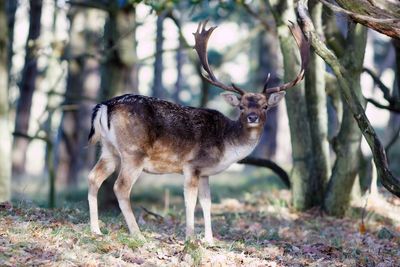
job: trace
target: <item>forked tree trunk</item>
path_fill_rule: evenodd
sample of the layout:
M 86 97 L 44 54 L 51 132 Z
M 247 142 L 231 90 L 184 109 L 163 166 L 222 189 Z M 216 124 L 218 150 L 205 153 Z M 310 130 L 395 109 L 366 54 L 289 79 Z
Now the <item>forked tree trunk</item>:
M 313 158 L 311 146 L 310 130 L 305 100 L 304 83 L 302 83 L 288 90 L 286 97 L 286 103 L 290 129 L 292 147 L 293 167 L 290 175 L 292 187 L 292 196 L 293 206 L 298 210 L 305 210 L 321 204 L 310 191 L 310 185 L 313 184 Z M 297 46 L 287 26 L 287 21 L 296 21 L 293 2 L 292 0 L 279 1 L 274 0 L 269 1 L 275 19 L 281 50 L 283 55 L 284 69 L 285 73 L 284 78 L 285 81 L 292 80 L 298 73 L 300 69 L 300 63 Z
M 5 1 L 1 0 L 0 3 L 0 75 L 0 202 L 9 201 L 11 197 L 11 163 L 10 159 L 11 153 L 11 139 L 10 130 L 8 126 L 9 119 L 8 90 L 8 50 L 8 28 Z
M 336 160 L 333 169 L 331 178 L 328 184 L 327 190 L 324 202 L 324 207 L 328 214 L 338 216 L 343 216 L 348 207 L 350 199 L 351 191 L 357 173 L 359 169 L 359 160 L 360 146 L 362 134 L 347 104 L 344 102 L 344 108 L 342 124 L 336 141 L 334 145 L 334 149 L 336 153 Z M 364 58 L 367 33 L 367 29 L 363 26 L 359 24 L 355 25 L 351 24 L 349 28 L 345 52 L 343 59 L 343 64 L 352 78 L 349 82 L 352 89 L 357 96 L 360 102 L 364 103 L 360 83 L 360 78 Z
M 30 118 L 33 94 L 34 93 L 37 73 L 37 67 L 36 42 L 40 34 L 41 24 L 42 0 L 30 0 L 30 23 L 28 37 L 26 44 L 26 48 L 25 63 L 22 75 L 22 80 L 20 86 L 20 95 L 17 106 L 15 125 L 15 132 L 21 134 L 26 135 L 28 131 Z M 23 174 L 25 171 L 26 155 L 29 142 L 29 139 L 15 136 L 13 146 L 13 171 L 17 174 Z

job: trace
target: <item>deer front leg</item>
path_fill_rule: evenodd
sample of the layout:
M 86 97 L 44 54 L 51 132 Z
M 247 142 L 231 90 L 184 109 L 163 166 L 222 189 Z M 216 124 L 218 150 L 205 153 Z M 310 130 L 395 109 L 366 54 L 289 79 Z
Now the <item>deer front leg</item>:
M 205 228 L 205 240 L 209 245 L 213 245 L 213 238 L 211 222 L 211 213 L 210 215 L 211 207 L 211 199 L 209 182 L 209 178 L 208 176 L 204 176 L 200 178 L 199 187 L 199 198 L 200 204 L 202 208 Z
M 138 163 L 132 164 L 136 161 L 133 159 L 121 159 L 121 170 L 119 175 L 114 185 L 114 191 L 116 195 L 118 200 L 119 206 L 127 224 L 129 230 L 132 235 L 136 235 L 142 237 L 140 230 L 138 226 L 134 215 L 132 211 L 130 200 L 130 193 L 133 185 L 137 180 L 141 173 L 143 168 L 142 163 Z
M 96 234 L 101 235 L 101 232 L 99 227 L 98 216 L 98 206 L 97 197 L 98 191 L 103 181 L 109 177 L 115 169 L 116 166 L 114 158 L 112 156 L 108 158 L 102 156 L 96 164 L 89 174 L 88 179 L 88 199 L 90 215 L 90 224 L 91 232 Z
M 199 177 L 195 175 L 191 172 L 186 172 L 185 174 L 184 189 L 184 198 L 186 213 L 186 240 L 188 240 L 194 236 L 194 215 L 197 198 L 198 193 L 198 189 Z

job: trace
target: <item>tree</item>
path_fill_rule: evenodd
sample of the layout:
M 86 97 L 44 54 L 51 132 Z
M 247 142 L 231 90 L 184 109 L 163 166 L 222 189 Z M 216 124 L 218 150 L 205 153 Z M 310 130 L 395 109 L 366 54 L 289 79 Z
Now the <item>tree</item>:
M 374 133 L 370 135 L 365 135 L 374 132 L 370 128 L 364 117 L 363 99 L 360 84 L 360 78 L 365 50 L 366 40 L 366 29 L 360 24 L 350 23 L 346 39 L 342 38 L 328 38 L 338 54 L 334 61 L 329 53 L 317 49 L 318 43 L 315 36 L 322 36 L 322 5 L 316 1 L 310 1 L 311 16 L 307 15 L 307 23 L 304 28 L 309 33 L 312 28 L 311 42 L 316 52 L 311 56 L 309 66 L 306 72 L 305 95 L 300 87 L 287 93 L 286 101 L 291 133 L 293 156 L 293 168 L 291 174 L 291 179 L 293 202 L 295 208 L 302 210 L 317 206 L 323 206 L 328 213 L 333 215 L 342 216 L 349 205 L 350 193 L 356 176 L 359 171 L 360 146 L 362 131 L 358 128 L 367 129 L 363 133 L 369 140 L 371 147 L 378 153 L 374 154 L 381 167 L 381 174 L 386 176 L 386 186 L 393 192 L 397 192 L 396 178 L 391 174 L 379 141 Z M 299 68 L 295 66 L 294 51 L 291 47 L 290 36 L 286 26 L 286 22 L 295 20 L 293 1 L 267 1 L 274 16 L 284 62 L 285 79 L 293 74 Z M 337 157 L 331 170 L 329 153 L 326 90 L 333 98 L 333 103 L 339 116 L 340 128 L 338 135 L 334 138 L 333 146 Z M 344 111 L 342 113 L 340 100 L 331 85 L 337 80 L 325 73 L 325 62 L 336 67 L 333 71 L 341 88 L 348 86 L 352 88 L 350 97 L 346 89 L 342 91 Z M 246 4 L 242 3 L 249 13 L 262 22 L 264 26 L 268 28 L 265 17 L 255 12 Z M 396 109 L 397 102 L 392 98 L 384 97 L 389 101 L 391 109 Z M 334 23 L 330 20 L 326 20 L 330 37 Z M 329 78 L 329 85 L 324 82 L 325 77 Z M 338 74 L 339 68 L 342 73 Z M 355 113 L 360 117 L 355 117 Z M 393 182 L 393 187 L 389 186 Z
M 343 216 L 349 204 L 351 189 L 359 169 L 359 159 L 361 140 L 362 134 L 349 109 L 347 103 L 344 103 L 344 109 L 342 121 L 339 133 L 335 140 L 334 147 L 336 155 L 336 160 L 332 171 L 332 175 L 329 181 L 324 202 L 324 208 L 329 214 L 334 215 Z M 342 61 L 346 70 L 352 78 L 349 81 L 351 87 L 361 104 L 364 102 L 361 91 L 360 78 L 364 59 L 367 31 L 365 27 L 359 24 L 350 24 Z
M 8 30 L 6 8 L 6 0 L 0 0 L 0 28 L 2 29 L 0 32 L 0 202 L 9 201 L 11 197 L 11 164 L 10 160 L 11 152 L 11 137 L 8 125 L 9 124 L 8 85 Z
M 305 91 L 307 114 L 310 127 L 310 131 L 313 159 L 313 165 L 312 176 L 314 179 L 310 180 L 311 193 L 316 195 L 314 204 L 320 204 L 324 197 L 325 187 L 331 173 L 330 155 L 328 137 L 327 99 L 325 91 L 325 77 L 324 73 L 326 68 L 325 63 L 321 58 L 312 51 L 311 54 L 310 63 L 306 72 L 305 81 Z M 322 12 L 322 4 L 317 1 L 311 1 L 310 6 L 311 16 L 313 21 L 316 26 L 316 31 L 323 37 Z
M 26 154 L 29 142 L 29 139 L 17 135 L 27 135 L 31 111 L 33 94 L 36 86 L 37 66 L 37 39 L 39 38 L 41 26 L 42 0 L 30 0 L 30 20 L 28 36 L 25 49 L 26 50 L 25 63 L 22 74 L 22 79 L 20 85 L 20 94 L 17 106 L 14 132 L 18 134 L 14 137 L 13 150 L 13 171 L 17 174 L 23 174 L 25 170 Z
M 324 42 L 321 41 L 315 30 L 313 23 L 309 17 L 306 0 L 300 0 L 297 10 L 299 18 L 303 26 L 304 31 L 309 37 L 311 43 L 316 52 L 332 69 L 336 76 L 341 93 L 369 146 L 371 150 L 376 167 L 378 175 L 384 187 L 393 194 L 400 197 L 400 178 L 393 175 L 389 167 L 386 154 L 384 148 L 377 135 L 374 129 L 371 125 L 365 113 L 363 106 L 359 99 L 358 93 L 351 87 L 353 79 L 353 73 L 347 70 L 344 65 L 340 63 L 336 55 L 332 51 L 328 49 Z
M 293 204 L 296 209 L 305 210 L 321 203 L 318 192 L 313 192 L 311 186 L 316 184 L 314 180 L 319 178 L 313 175 L 314 162 L 311 148 L 310 127 L 308 118 L 305 98 L 304 83 L 301 83 L 287 92 L 286 99 L 286 104 L 289 121 L 292 150 L 293 166 L 291 172 L 291 186 L 293 197 Z M 278 1 L 272 0 L 268 2 L 274 16 L 283 57 L 284 73 L 284 80 L 287 81 L 296 76 L 300 67 L 299 61 L 296 57 L 297 49 L 287 25 L 287 21 L 295 21 L 294 4 L 292 0 Z

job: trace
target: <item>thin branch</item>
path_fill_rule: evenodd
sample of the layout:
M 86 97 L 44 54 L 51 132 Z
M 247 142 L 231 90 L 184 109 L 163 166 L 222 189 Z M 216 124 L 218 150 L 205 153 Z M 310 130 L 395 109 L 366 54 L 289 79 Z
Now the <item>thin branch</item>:
M 51 142 L 48 137 L 39 136 L 38 134 L 32 135 L 34 136 L 30 135 L 20 132 L 12 132 L 13 136 L 15 136 L 25 138 L 31 141 L 36 139 L 39 140 L 43 141 L 47 143 Z
M 387 105 L 389 106 L 380 103 L 377 101 L 371 98 L 365 98 L 365 100 L 377 107 L 379 108 L 388 110 L 393 112 L 400 113 L 400 108 L 392 105 Z
M 271 32 L 272 30 L 270 25 L 272 24 L 270 23 L 269 23 L 267 19 L 266 19 L 258 13 L 251 8 L 245 1 L 242 1 L 241 4 L 247 12 L 248 13 L 258 20 L 259 20 L 261 24 L 262 24 L 266 31 Z M 265 13 L 264 11 L 263 13 Z
M 380 79 L 373 71 L 367 68 L 363 68 L 363 72 L 365 72 L 370 75 L 374 82 L 375 83 L 376 83 L 383 93 L 385 99 L 390 102 L 392 101 L 392 98 L 390 94 L 390 90 Z
M 141 205 L 141 209 L 148 214 L 153 216 L 157 219 L 160 220 L 164 220 L 164 217 L 154 212 L 153 212 L 142 206 Z
M 67 0 L 66 3 L 66 4 L 70 4 L 72 6 L 77 6 L 87 8 L 93 8 L 102 10 L 106 11 L 110 11 L 110 7 L 106 3 L 102 3 L 98 1 L 81 1 Z

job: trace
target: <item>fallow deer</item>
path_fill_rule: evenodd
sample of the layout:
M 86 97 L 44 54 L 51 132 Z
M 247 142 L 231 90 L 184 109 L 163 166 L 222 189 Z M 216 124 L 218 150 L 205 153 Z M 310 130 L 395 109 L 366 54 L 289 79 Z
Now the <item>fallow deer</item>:
M 240 109 L 240 117 L 236 120 L 231 120 L 216 110 L 183 106 L 152 97 L 128 94 L 113 98 L 95 106 L 92 116 L 92 125 L 89 139 L 91 143 L 101 142 L 102 152 L 99 160 L 88 176 L 89 189 L 88 194 L 91 232 L 101 234 L 98 221 L 97 192 L 103 181 L 119 167 L 119 174 L 114 186 L 114 191 L 131 234 L 141 235 L 135 218 L 131 208 L 130 197 L 131 188 L 142 172 L 156 174 L 179 173 L 184 175 L 184 200 L 186 212 L 186 239 L 194 235 L 194 211 L 198 195 L 203 212 L 205 228 L 205 242 L 213 243 L 210 211 L 211 205 L 209 182 L 209 176 L 219 173 L 251 153 L 261 137 L 266 119 L 266 111 L 277 104 L 285 96 L 285 90 L 298 84 L 303 78 L 309 55 L 309 44 L 298 25 L 291 24 L 290 28 L 300 50 L 302 63 L 300 72 L 294 80 L 280 86 L 268 88 L 269 75 L 261 93 L 248 92 L 234 85 L 228 86 L 220 82 L 213 73 L 207 60 L 207 43 L 216 26 L 206 30 L 206 22 L 199 24 L 195 34 L 195 48 L 205 73 L 204 78 L 211 84 L 228 92 L 221 95 L 229 104 Z

